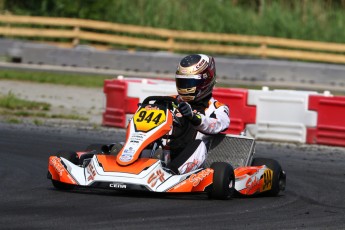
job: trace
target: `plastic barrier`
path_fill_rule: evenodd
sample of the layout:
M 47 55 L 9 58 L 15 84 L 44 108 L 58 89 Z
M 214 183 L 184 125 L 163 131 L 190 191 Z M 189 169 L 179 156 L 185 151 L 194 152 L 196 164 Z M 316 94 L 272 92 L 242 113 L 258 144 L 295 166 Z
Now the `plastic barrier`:
M 132 114 L 136 112 L 137 106 L 139 102 L 139 98 L 132 98 L 127 96 L 128 83 L 126 81 L 118 80 L 105 80 L 104 85 L 104 92 L 106 96 L 106 106 L 105 111 L 103 114 L 103 125 L 107 126 L 122 127 L 126 127 L 126 114 Z
M 249 90 L 248 103 L 250 105 L 256 105 L 257 107 L 256 124 L 247 126 L 250 135 L 255 137 L 256 139 L 267 140 L 289 141 L 292 142 L 306 143 L 307 130 L 306 127 L 316 127 L 317 115 L 316 111 L 308 111 L 308 107 L 309 95 L 316 94 L 316 92 L 290 91 L 286 90 L 276 90 L 270 91 L 266 88 L 263 90 Z
M 247 124 L 255 124 L 256 116 L 256 106 L 249 106 L 247 103 L 248 94 L 248 90 L 244 89 L 235 89 L 215 88 L 213 92 L 214 98 L 225 104 L 229 106 L 230 110 L 230 114 L 229 115 L 231 120 L 229 129 L 224 132 L 226 133 L 235 134 L 239 134 L 245 129 Z
M 309 109 L 316 111 L 318 115 L 316 128 L 309 128 L 308 130 L 307 143 L 312 144 L 337 145 L 335 146 L 345 146 L 345 96 L 330 96 L 312 95 L 309 99 Z
M 106 126 L 111 126 L 123 128 L 127 126 L 127 122 L 130 117 L 135 113 L 138 107 L 138 103 L 144 100 L 147 96 L 158 95 L 172 95 L 176 94 L 176 87 L 173 81 L 154 80 L 144 79 L 124 79 L 121 75 L 117 78 L 119 79 L 105 80 L 104 85 L 104 92 L 106 96 L 106 106 L 105 111 L 103 114 L 103 120 L 102 124 Z
M 146 97 L 154 95 L 159 95 L 164 96 L 171 95 L 175 95 L 177 94 L 175 82 L 173 81 L 159 80 L 137 79 L 125 79 L 128 83 L 128 92 L 127 96 L 132 97 L 138 97 L 140 102 L 144 100 Z
M 215 88 L 213 95 L 219 101 L 229 106 L 231 122 L 230 126 L 226 133 L 235 134 L 239 134 L 246 128 L 248 135 L 261 140 L 287 141 L 292 142 L 345 146 L 345 97 L 339 96 L 335 97 L 329 94 L 322 95 L 315 92 L 308 91 L 276 90 L 271 91 L 266 88 L 258 90 Z M 126 79 L 120 77 L 116 79 L 104 81 L 104 92 L 106 96 L 106 109 L 103 115 L 103 125 L 118 127 L 122 128 L 126 127 L 128 118 L 132 116 L 137 109 L 138 103 L 148 96 L 157 95 L 176 95 L 176 90 L 174 81 L 157 80 L 147 79 Z

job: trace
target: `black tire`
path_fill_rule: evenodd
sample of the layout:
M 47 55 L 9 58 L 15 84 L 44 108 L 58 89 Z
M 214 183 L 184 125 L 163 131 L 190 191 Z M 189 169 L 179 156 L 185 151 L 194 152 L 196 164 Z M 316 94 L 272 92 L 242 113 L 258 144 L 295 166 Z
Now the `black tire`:
M 215 162 L 213 163 L 212 163 L 211 167 L 214 171 L 212 188 L 209 193 L 209 197 L 213 199 L 226 200 L 230 199 L 232 196 L 234 192 L 235 181 L 235 177 L 233 168 L 230 164 L 223 162 Z
M 276 196 L 278 195 L 280 191 L 284 191 L 285 190 L 286 180 L 286 176 L 280 165 L 276 160 L 265 158 L 254 158 L 252 164 L 250 165 L 255 166 L 260 166 L 265 165 L 270 169 L 273 171 L 272 185 L 271 190 L 267 191 L 262 194 L 266 195 L 271 196 Z
M 109 153 L 109 148 L 108 150 L 107 145 L 103 144 L 91 144 L 84 150 L 87 152 L 96 151 L 98 153 Z
M 124 146 L 120 143 L 117 142 L 112 145 L 112 146 L 109 154 L 112 155 L 117 156 L 119 152 L 120 152 L 123 147 Z
M 52 183 L 55 188 L 61 190 L 71 190 L 75 188 L 75 185 L 71 184 L 64 183 L 59 181 L 53 180 L 52 179 Z
M 63 150 L 56 153 L 56 156 L 61 157 L 62 157 L 68 160 L 74 164 L 78 164 L 79 160 L 76 152 L 72 151 L 65 151 Z M 55 188 L 61 190 L 71 190 L 75 188 L 75 185 L 71 184 L 69 184 L 58 181 L 51 179 L 52 183 Z
M 79 159 L 77 153 L 75 151 L 71 151 L 61 150 L 63 151 L 59 151 L 55 154 L 57 155 L 55 156 L 62 157 L 68 160 L 74 164 L 78 164 L 79 163 Z

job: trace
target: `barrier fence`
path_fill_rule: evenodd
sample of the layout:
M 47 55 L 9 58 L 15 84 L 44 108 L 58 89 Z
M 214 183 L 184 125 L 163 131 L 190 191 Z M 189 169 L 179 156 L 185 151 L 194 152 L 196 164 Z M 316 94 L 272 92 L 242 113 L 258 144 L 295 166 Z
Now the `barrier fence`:
M 334 96 L 327 92 L 323 94 L 311 91 L 277 90 L 270 90 L 266 88 L 258 90 L 214 88 L 213 96 L 230 107 L 230 117 L 231 123 L 229 129 L 224 133 L 239 134 L 245 129 L 247 130 L 247 135 L 260 140 L 329 145 L 341 146 L 345 146 L 345 96 Z M 172 95 L 176 94 L 175 82 L 171 81 L 140 79 L 121 79 L 106 80 L 104 86 L 104 92 L 106 96 L 106 107 L 103 117 L 103 125 L 124 128 L 127 126 L 128 119 L 132 117 L 137 108 L 137 104 L 142 101 L 145 97 L 155 95 Z
M 82 19 L 68 18 L 35 17 L 31 16 L 0 15 L 0 35 L 7 37 L 23 37 L 28 38 L 42 42 L 46 42 L 63 47 L 74 47 L 86 43 L 100 49 L 109 49 L 116 45 L 126 46 L 130 48 L 143 48 L 159 50 L 194 52 L 203 52 L 215 54 L 231 54 L 291 59 L 337 63 L 345 63 L 345 46 L 344 44 L 320 42 L 259 36 L 252 36 L 216 33 L 208 33 L 188 31 L 180 31 L 113 23 Z
M 308 129 L 308 136 L 307 143 L 314 144 L 321 144 L 336 145 L 345 146 L 345 97 L 343 96 L 326 97 L 317 95 L 313 95 L 309 97 L 309 110 L 313 110 L 318 114 L 316 126 Z

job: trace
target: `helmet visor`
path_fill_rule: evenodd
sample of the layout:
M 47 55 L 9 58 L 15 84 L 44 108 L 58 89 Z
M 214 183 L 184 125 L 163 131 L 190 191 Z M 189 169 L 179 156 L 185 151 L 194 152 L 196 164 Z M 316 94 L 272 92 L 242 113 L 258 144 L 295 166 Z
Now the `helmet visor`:
M 180 94 L 191 94 L 195 93 L 198 87 L 199 86 L 203 83 L 204 79 L 199 75 L 176 75 L 176 86 L 179 93 Z

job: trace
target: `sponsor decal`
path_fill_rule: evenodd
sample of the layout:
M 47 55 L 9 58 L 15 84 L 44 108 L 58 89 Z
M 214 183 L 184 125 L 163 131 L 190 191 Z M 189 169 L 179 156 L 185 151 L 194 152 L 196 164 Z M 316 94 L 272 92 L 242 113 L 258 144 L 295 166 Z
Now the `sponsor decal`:
M 134 133 L 130 138 L 130 140 L 129 138 L 130 143 L 134 143 L 137 144 L 141 142 L 142 142 L 145 137 L 145 136 L 139 133 L 140 134 Z
M 246 187 L 248 191 L 249 191 L 255 188 L 259 185 L 260 181 L 258 180 L 256 176 L 255 175 L 253 180 L 253 178 L 248 178 L 247 182 L 246 183 Z
M 263 175 L 264 181 L 263 185 L 262 186 L 261 191 L 266 191 L 271 189 L 272 187 L 273 175 L 273 171 L 269 169 L 266 169 Z
M 133 158 L 134 152 L 135 154 L 135 149 L 132 147 L 128 147 L 130 148 L 125 149 L 121 156 L 120 155 L 120 160 L 124 162 L 128 162 L 132 160 Z
M 56 171 L 59 174 L 60 178 L 65 170 L 64 166 L 61 163 L 61 159 L 57 157 L 55 157 L 50 161 L 50 165 L 54 167 Z
M 113 184 L 109 184 L 110 189 L 111 188 L 120 189 L 126 189 L 127 187 L 127 185 L 126 184 L 116 183 L 111 183 Z
M 152 188 L 155 186 L 158 180 L 161 182 L 164 182 L 165 181 L 164 174 L 161 170 L 157 170 L 157 171 L 151 174 L 147 182 Z
M 208 168 L 204 170 L 203 170 L 200 172 L 196 174 L 192 174 L 189 178 L 189 183 L 190 181 L 193 185 L 195 187 L 199 185 L 201 181 L 203 181 L 213 170 L 209 168 Z
M 192 171 L 193 170 L 197 169 L 197 168 L 199 164 L 199 162 L 196 158 L 193 162 L 189 162 L 185 163 L 182 167 L 181 165 L 181 169 L 180 171 L 184 173 L 187 173 Z
M 89 181 L 94 180 L 95 176 L 96 176 L 96 172 L 94 167 L 93 164 L 94 163 L 90 163 L 87 168 L 87 173 L 88 171 L 89 175 L 87 179 Z
M 124 153 L 128 154 L 132 154 L 136 151 L 132 148 L 134 147 L 129 147 L 129 148 L 124 150 Z
M 137 139 L 140 140 L 145 139 L 143 138 L 147 135 L 146 134 L 138 133 L 134 133 L 132 136 L 132 137 Z
M 124 153 L 124 155 L 123 153 L 120 157 L 120 160 L 124 162 L 128 162 L 132 160 L 133 156 L 134 155 Z
M 194 71 L 195 71 L 199 70 L 202 66 L 203 68 L 203 66 L 206 61 L 203 59 L 195 66 Z

